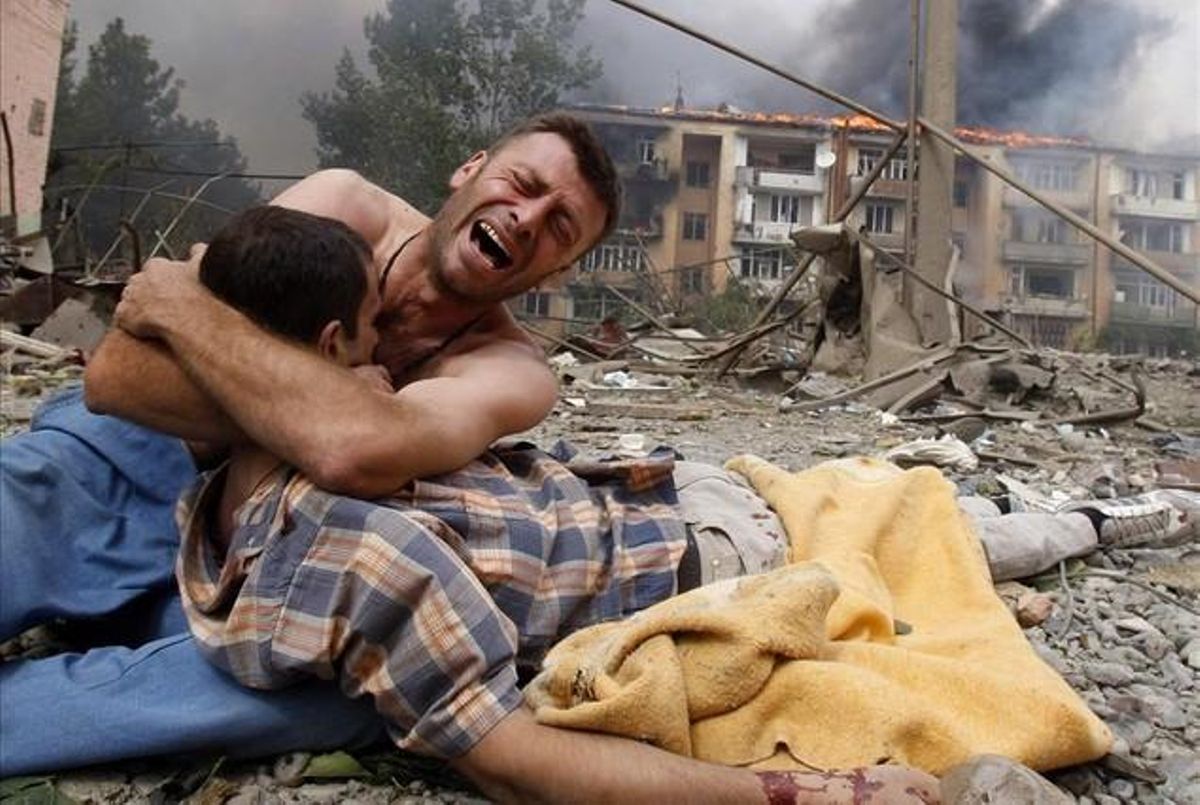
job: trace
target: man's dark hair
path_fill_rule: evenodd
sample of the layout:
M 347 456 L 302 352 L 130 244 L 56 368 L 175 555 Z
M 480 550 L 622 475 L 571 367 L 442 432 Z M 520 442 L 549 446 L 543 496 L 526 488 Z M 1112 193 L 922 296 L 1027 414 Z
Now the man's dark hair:
M 587 184 L 606 208 L 605 224 L 596 242 L 602 241 L 615 227 L 619 218 L 621 202 L 621 187 L 615 167 L 608 153 L 589 125 L 576 117 L 563 113 L 549 113 L 534 117 L 521 123 L 504 134 L 491 148 L 492 153 L 498 152 L 508 143 L 525 135 L 537 133 L 551 133 L 562 137 L 571 147 L 580 171 Z
M 212 293 L 270 331 L 307 343 L 314 343 L 329 320 L 339 319 L 348 337 L 356 337 L 358 313 L 366 293 L 371 252 L 363 237 L 339 221 L 279 206 L 263 206 L 243 211 L 230 220 L 210 242 L 200 264 L 200 280 Z

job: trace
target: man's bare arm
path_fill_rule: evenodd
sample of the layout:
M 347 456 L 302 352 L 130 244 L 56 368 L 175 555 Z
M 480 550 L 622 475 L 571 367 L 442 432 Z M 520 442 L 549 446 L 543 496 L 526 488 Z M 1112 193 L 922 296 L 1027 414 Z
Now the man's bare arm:
M 452 764 L 496 801 L 518 803 L 586 803 L 669 802 L 709 803 L 858 803 L 860 792 L 867 792 L 875 805 L 912 805 L 939 802 L 937 779 L 921 772 L 896 766 L 881 766 L 833 774 L 773 772 L 757 773 L 747 769 L 719 766 L 675 755 L 633 740 L 539 725 L 528 711 L 520 708 L 502 721 L 482 741 Z
M 532 426 L 551 409 L 557 392 L 554 378 L 532 345 L 500 338 L 442 363 L 438 376 L 411 383 L 395 395 L 383 395 L 363 378 L 301 347 L 265 333 L 238 312 L 219 302 L 186 271 L 167 269 L 144 272 L 132 281 L 117 311 L 117 324 L 139 336 L 161 338 L 168 344 L 186 375 L 224 409 L 249 439 L 301 469 L 319 485 L 340 493 L 369 498 L 393 491 L 413 478 L 453 470 L 477 456 L 497 437 Z
M 245 440 L 240 430 L 220 409 L 211 398 L 197 387 L 178 364 L 166 345 L 158 341 L 138 339 L 114 327 L 107 335 L 88 364 L 85 374 L 85 403 L 92 412 L 120 416 L 157 430 L 191 440 L 228 444 Z
M 244 440 L 244 436 L 213 399 L 190 379 L 164 344 L 113 330 L 107 335 L 89 364 L 85 379 L 86 401 L 91 411 L 115 415 L 185 438 L 225 442 Z M 374 247 L 383 241 L 392 216 L 401 217 L 411 226 L 420 227 L 424 217 L 350 170 L 326 170 L 313 174 L 284 191 L 271 203 L 340 219 L 359 232 Z M 202 251 L 194 250 L 187 265 L 161 259 L 150 260 L 147 269 L 168 268 L 196 272 Z M 260 351 L 270 349 L 270 340 L 256 344 Z

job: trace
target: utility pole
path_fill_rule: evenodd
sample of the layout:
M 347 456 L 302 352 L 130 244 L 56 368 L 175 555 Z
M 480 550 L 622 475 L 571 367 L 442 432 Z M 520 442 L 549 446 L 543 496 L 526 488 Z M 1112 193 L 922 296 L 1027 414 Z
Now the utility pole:
M 944 288 L 952 251 L 951 226 L 954 173 L 954 151 L 939 139 L 924 133 L 920 140 L 918 172 L 916 249 L 915 269 L 922 277 L 940 288 Z M 952 131 L 956 122 L 956 72 L 958 0 L 927 0 L 924 30 L 924 57 L 921 61 L 921 115 L 941 127 Z M 910 280 L 905 283 L 905 297 L 925 342 L 948 343 L 952 335 L 950 313 L 945 300 Z

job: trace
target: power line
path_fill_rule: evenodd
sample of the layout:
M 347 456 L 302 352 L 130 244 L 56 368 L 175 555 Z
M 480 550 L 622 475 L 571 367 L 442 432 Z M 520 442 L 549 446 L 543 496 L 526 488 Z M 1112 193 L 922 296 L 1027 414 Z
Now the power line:
M 246 173 L 242 172 L 222 172 L 198 171 L 175 169 L 150 168 L 137 166 L 129 166 L 129 170 L 167 175 L 192 176 L 210 178 L 216 176 L 227 178 L 259 179 L 270 180 L 298 180 L 306 178 L 309 174 Z
M 62 152 L 93 150 L 118 150 L 156 148 L 198 148 L 205 147 L 222 148 L 235 147 L 235 143 L 220 141 L 152 141 L 132 142 L 81 144 L 51 147 L 51 151 Z

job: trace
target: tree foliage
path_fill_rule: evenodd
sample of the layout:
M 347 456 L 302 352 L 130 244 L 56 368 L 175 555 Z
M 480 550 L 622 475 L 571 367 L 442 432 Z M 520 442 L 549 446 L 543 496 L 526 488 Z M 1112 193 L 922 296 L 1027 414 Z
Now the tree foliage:
M 147 189 L 154 187 L 165 193 L 186 197 L 195 192 L 208 175 L 244 171 L 245 161 L 232 138 L 222 136 L 214 120 L 190 120 L 179 112 L 180 92 L 184 85 L 171 67 L 162 67 L 151 55 L 151 39 L 127 32 L 123 19 L 115 18 L 89 49 L 83 76 L 76 77 L 78 26 L 71 22 L 66 29 L 60 67 L 47 190 L 47 202 L 78 205 L 83 237 L 74 245 L 96 257 L 117 236 L 121 219 L 132 219 L 147 253 L 156 241 L 155 231 L 164 231 L 180 211 L 185 201 L 155 195 L 138 209 Z M 184 214 L 169 241 L 173 248 L 210 236 L 228 214 L 200 202 Z M 227 210 L 239 210 L 260 200 L 258 190 L 241 179 L 222 179 L 211 184 L 200 200 Z M 94 183 L 99 186 L 88 194 L 83 186 Z M 118 187 L 133 188 L 137 192 L 122 192 Z M 75 255 L 82 263 L 85 254 Z
M 373 77 L 362 70 L 347 50 L 337 65 L 333 92 L 302 97 L 304 115 L 316 128 L 320 164 L 353 168 L 431 213 L 446 195 L 446 179 L 471 152 L 486 146 L 516 121 L 559 105 L 562 95 L 586 88 L 599 77 L 602 68 L 587 47 L 573 48 L 570 43 L 583 14 L 584 0 L 478 0 L 467 7 L 456 0 L 389 0 L 386 11 L 366 18 L 364 25 Z

